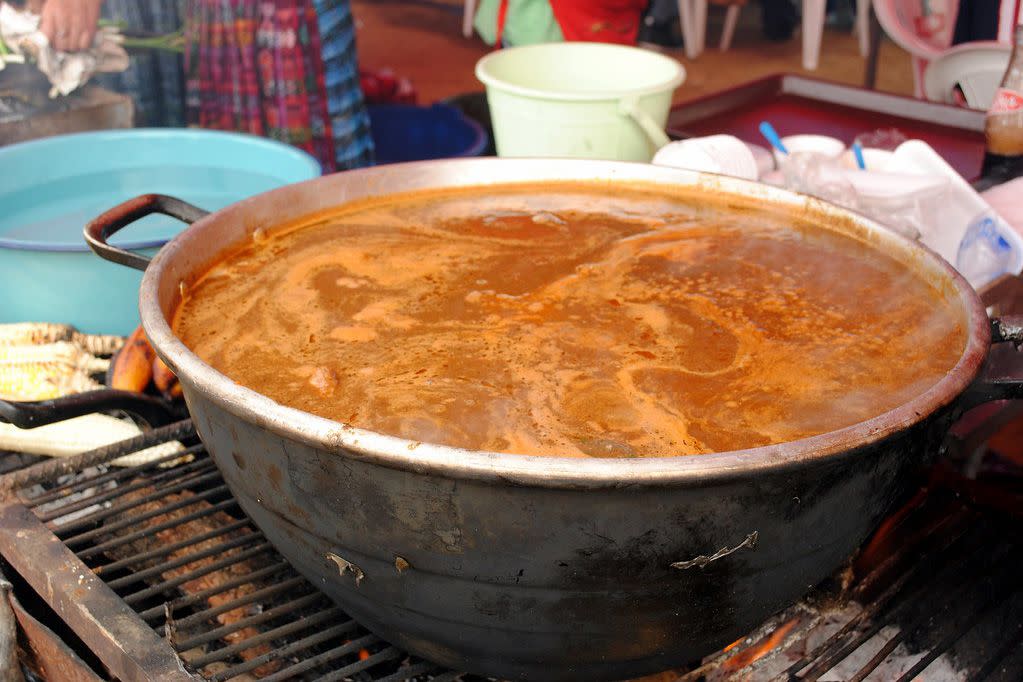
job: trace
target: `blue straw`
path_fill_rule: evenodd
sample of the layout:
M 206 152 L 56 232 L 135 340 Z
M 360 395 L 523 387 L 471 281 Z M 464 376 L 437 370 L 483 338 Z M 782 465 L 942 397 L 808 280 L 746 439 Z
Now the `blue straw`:
M 761 133 L 773 147 L 782 153 L 787 155 L 789 153 L 776 131 L 770 123 L 766 121 L 762 121 L 759 125 L 759 129 Z
M 865 161 L 861 144 L 858 142 L 854 142 L 852 145 L 852 150 L 857 164 L 860 170 L 865 170 L 866 168 Z

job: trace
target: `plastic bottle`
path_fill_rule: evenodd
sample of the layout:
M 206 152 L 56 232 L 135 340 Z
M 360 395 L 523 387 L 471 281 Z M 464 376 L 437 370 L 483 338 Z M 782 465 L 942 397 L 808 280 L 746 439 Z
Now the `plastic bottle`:
M 982 286 L 1009 271 L 1013 264 L 1014 256 L 1011 244 L 1002 233 L 997 218 L 988 213 L 984 213 L 971 222 L 959 246 L 955 267 L 975 288 Z
M 986 146 L 980 181 L 976 184 L 980 191 L 1023 175 L 1023 25 L 1017 25 L 1014 34 L 1014 45 L 1007 69 L 986 117 L 985 126 Z

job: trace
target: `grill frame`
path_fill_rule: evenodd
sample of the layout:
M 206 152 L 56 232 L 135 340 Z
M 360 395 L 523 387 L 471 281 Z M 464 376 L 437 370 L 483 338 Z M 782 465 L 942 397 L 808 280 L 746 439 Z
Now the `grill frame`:
M 40 522 L 28 508 L 16 502 L 6 501 L 0 508 L 0 551 L 9 562 L 45 600 L 117 677 L 152 682 L 192 682 L 197 678 L 186 671 L 182 662 L 173 649 L 150 628 L 108 587 L 98 578 Z M 38 570 L 38 564 L 52 567 L 46 572 Z

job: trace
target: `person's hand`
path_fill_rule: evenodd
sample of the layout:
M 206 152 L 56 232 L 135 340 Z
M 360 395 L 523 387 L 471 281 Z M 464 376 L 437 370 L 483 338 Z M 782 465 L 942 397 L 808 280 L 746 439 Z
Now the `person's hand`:
M 75 51 L 90 48 L 97 29 L 102 0 L 45 0 L 42 11 L 40 28 L 53 47 L 60 51 Z

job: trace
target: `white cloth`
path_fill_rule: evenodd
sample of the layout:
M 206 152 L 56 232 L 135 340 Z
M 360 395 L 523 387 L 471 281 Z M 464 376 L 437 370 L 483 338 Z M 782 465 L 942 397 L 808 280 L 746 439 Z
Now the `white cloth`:
M 30 12 L 18 10 L 6 3 L 0 2 L 0 36 L 9 49 L 35 63 L 38 69 L 46 75 L 51 84 L 50 97 L 69 94 L 85 83 L 94 73 L 124 71 L 129 66 L 129 58 L 121 43 L 123 37 L 115 27 L 102 27 L 96 32 L 91 49 L 74 52 L 60 52 L 51 47 L 46 37 L 39 29 L 40 17 Z
M 1023 237 L 1023 178 L 1017 178 L 1010 181 L 994 187 L 981 194 L 985 201 Z

